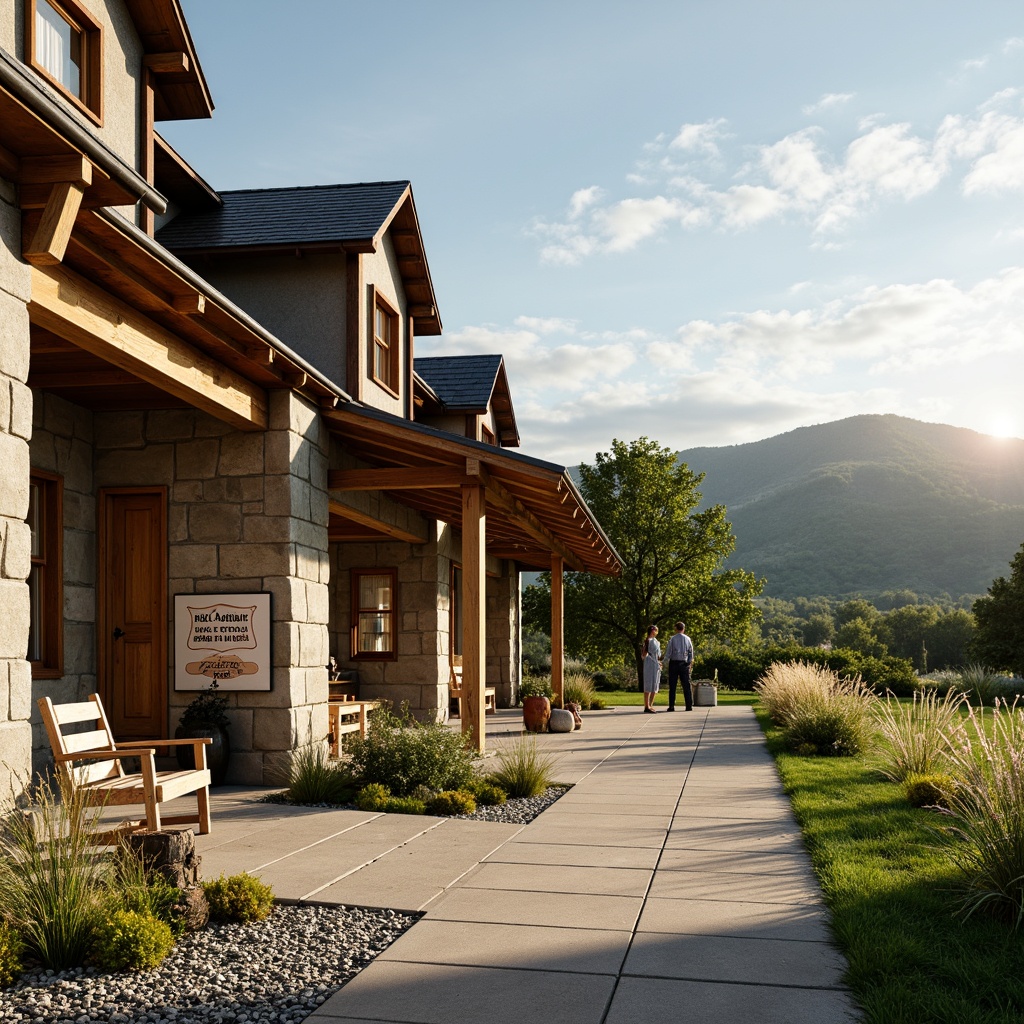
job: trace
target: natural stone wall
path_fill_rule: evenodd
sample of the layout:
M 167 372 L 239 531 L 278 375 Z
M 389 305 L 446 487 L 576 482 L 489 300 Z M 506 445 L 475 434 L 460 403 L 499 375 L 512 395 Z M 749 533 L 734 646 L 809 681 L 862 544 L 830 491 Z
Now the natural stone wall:
M 21 261 L 21 220 L 12 184 L 0 178 L 0 466 L 0 586 L 0 734 L 0 800 L 19 793 L 29 776 L 31 760 L 31 728 L 29 724 L 32 692 L 30 667 L 26 659 L 29 630 L 30 603 L 27 582 L 30 566 L 30 532 L 26 521 L 29 500 L 29 441 L 32 430 L 32 396 L 26 384 L 29 366 L 29 322 L 26 304 L 30 297 L 30 268 Z
M 173 616 L 173 594 L 270 591 L 272 597 L 273 685 L 271 692 L 229 692 L 232 751 L 228 782 L 267 783 L 286 753 L 327 736 L 328 581 L 327 534 L 327 438 L 318 410 L 292 393 L 271 392 L 269 429 L 264 433 L 241 432 L 192 409 L 96 415 L 96 487 L 160 484 L 169 486 L 169 616 Z M 170 685 L 171 728 L 194 693 L 174 692 Z M 172 621 L 168 622 L 168 651 L 173 660 Z
M 39 697 L 50 696 L 56 704 L 83 700 L 97 689 L 96 657 L 96 506 L 93 473 L 93 412 L 44 392 L 33 392 L 33 429 L 30 450 L 32 468 L 57 474 L 63 478 L 63 603 L 64 675 L 58 679 L 35 679 L 33 687 L 33 771 L 41 771 L 51 759 L 50 743 L 35 705 Z
M 496 577 L 488 577 L 486 592 L 486 660 L 487 684 L 496 687 L 496 701 L 499 707 L 515 706 L 518 697 L 521 664 L 520 637 L 520 585 L 519 574 L 513 563 L 505 562 L 503 574 Z

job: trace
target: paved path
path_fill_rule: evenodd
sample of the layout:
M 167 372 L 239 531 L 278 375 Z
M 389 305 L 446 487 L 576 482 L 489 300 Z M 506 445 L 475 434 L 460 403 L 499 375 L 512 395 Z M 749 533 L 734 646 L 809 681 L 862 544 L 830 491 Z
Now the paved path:
M 576 784 L 570 792 L 527 827 L 444 819 L 285 807 L 255 803 L 250 792 L 216 790 L 213 833 L 199 839 L 205 877 L 245 870 L 260 874 L 281 898 L 423 910 L 425 916 L 309 1019 L 314 1024 L 400 1023 L 405 1024 L 665 1024 L 685 1019 L 708 1024 L 829 1024 L 859 1020 L 841 979 L 846 963 L 829 942 L 826 912 L 794 819 L 750 708 L 722 707 L 650 716 L 633 709 L 586 713 L 582 732 L 538 737 L 543 747 L 563 753 L 557 777 Z M 492 748 L 520 724 L 518 712 L 504 712 L 487 721 Z

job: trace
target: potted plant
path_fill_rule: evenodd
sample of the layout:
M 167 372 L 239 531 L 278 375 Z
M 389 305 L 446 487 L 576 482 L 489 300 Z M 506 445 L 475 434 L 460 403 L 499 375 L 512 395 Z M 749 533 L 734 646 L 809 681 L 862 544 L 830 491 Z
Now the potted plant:
M 175 732 L 175 738 L 195 738 L 209 736 L 213 742 L 206 747 L 207 765 L 211 773 L 211 785 L 222 785 L 226 776 L 231 750 L 227 709 L 229 702 L 228 698 L 218 693 L 219 685 L 215 679 L 206 690 L 199 693 L 186 707 L 181 717 L 180 723 Z M 182 746 L 175 749 L 179 766 L 186 769 L 195 767 L 192 747 Z
M 522 698 L 524 726 L 528 732 L 546 732 L 551 715 L 551 698 L 552 692 L 550 680 L 545 678 L 528 677 L 523 680 L 520 689 L 520 694 Z
M 713 679 L 701 679 L 693 681 L 694 703 L 697 706 L 717 706 L 718 670 L 715 669 Z

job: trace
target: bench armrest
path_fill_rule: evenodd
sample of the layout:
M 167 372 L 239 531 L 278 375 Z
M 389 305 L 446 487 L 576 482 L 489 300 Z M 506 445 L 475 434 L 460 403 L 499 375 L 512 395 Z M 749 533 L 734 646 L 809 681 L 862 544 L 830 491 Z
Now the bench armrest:
M 69 762 L 79 760 L 122 760 L 127 757 L 132 757 L 147 753 L 155 753 L 155 748 L 152 746 L 135 748 L 132 752 L 121 752 L 117 750 L 99 750 L 83 751 L 54 755 L 55 762 Z
M 119 750 L 126 750 L 144 748 L 155 748 L 159 747 L 193 745 L 200 743 L 206 745 L 212 745 L 212 737 L 192 737 L 179 739 L 167 739 L 144 741 L 118 741 L 115 747 Z

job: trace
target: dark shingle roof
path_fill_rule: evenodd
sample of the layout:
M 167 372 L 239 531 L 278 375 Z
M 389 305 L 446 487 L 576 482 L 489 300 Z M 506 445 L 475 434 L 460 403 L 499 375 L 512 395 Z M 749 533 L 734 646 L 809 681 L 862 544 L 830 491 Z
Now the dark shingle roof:
M 428 385 L 447 408 L 456 410 L 487 409 L 502 360 L 502 355 L 473 355 L 465 356 L 418 357 L 414 361 L 415 371 Z
M 293 245 L 369 240 L 373 238 L 391 215 L 409 185 L 408 181 L 384 182 L 230 191 L 220 193 L 224 206 L 214 211 L 179 215 L 157 233 L 157 240 L 170 250 L 202 250 L 231 247 Z

